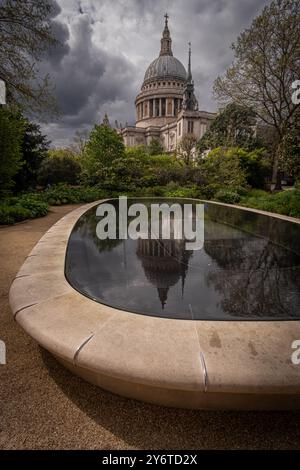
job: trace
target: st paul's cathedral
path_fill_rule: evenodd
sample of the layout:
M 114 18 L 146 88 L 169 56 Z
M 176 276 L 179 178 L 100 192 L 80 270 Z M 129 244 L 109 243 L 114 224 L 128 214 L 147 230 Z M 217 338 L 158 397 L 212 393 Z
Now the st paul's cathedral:
M 141 89 L 135 100 L 136 112 L 136 125 L 116 129 L 122 135 L 125 145 L 129 147 L 142 144 L 148 145 L 153 138 L 159 139 L 166 152 L 173 152 L 185 135 L 193 135 L 198 139 L 203 136 L 216 114 L 199 109 L 198 101 L 195 96 L 191 68 L 191 45 L 189 43 L 188 72 L 180 61 L 172 55 L 172 42 L 168 25 L 168 15 L 165 14 L 165 24 L 161 40 L 161 46 L 159 56 L 149 66 L 146 71 Z

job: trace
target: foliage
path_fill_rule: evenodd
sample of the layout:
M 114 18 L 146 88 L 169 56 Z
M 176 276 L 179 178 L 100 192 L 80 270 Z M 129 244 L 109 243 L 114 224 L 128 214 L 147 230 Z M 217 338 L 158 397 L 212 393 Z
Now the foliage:
M 248 195 L 241 198 L 240 205 L 248 207 L 282 214 L 294 217 L 300 218 L 300 188 L 296 187 L 295 189 L 287 190 L 272 194 L 261 192 L 250 191 Z
M 72 158 L 72 159 L 77 161 L 76 155 L 71 147 L 63 147 L 61 148 L 57 148 L 51 149 L 47 152 L 47 156 L 50 158 L 64 158 L 62 157 Z
M 222 189 L 218 191 L 217 191 L 214 197 L 215 200 L 226 203 L 231 204 L 237 204 L 240 200 L 241 199 L 240 195 L 236 192 L 232 190 L 228 189 Z
M 135 145 L 137 146 L 130 147 L 126 147 L 125 150 L 125 157 L 128 158 L 134 158 L 138 160 L 148 161 L 148 156 L 147 148 L 143 145 Z
M 200 163 L 200 167 L 205 178 L 208 184 L 212 184 L 229 187 L 244 186 L 246 185 L 246 173 L 241 165 L 239 155 L 239 149 L 230 149 L 216 148 L 209 153 Z
M 85 186 L 72 187 L 66 184 L 59 184 L 51 187 L 40 193 L 39 196 L 41 200 L 51 205 L 74 204 L 86 202 L 87 203 L 95 201 L 99 199 L 107 197 L 110 194 L 102 189 L 95 187 L 83 187 Z
M 137 146 L 125 149 L 125 158 L 121 158 L 114 160 L 114 164 L 107 168 L 103 168 L 101 175 L 101 186 L 110 190 L 132 191 L 138 187 L 151 187 L 160 183 L 162 175 L 166 176 L 166 181 L 161 184 L 166 184 L 172 180 L 172 174 L 182 168 L 177 159 L 173 156 L 164 154 L 160 155 L 149 155 L 145 146 Z
M 84 157 L 82 161 L 87 181 L 92 184 L 97 184 L 102 176 L 103 169 L 108 168 L 113 164 L 114 160 L 124 157 L 125 153 L 124 144 L 121 136 L 113 129 L 106 125 L 95 125 L 90 135 L 90 137 L 85 147 Z
M 0 204 L 0 224 L 11 224 L 27 219 L 29 219 L 31 214 L 29 210 L 19 205 L 10 205 Z
M 48 204 L 40 199 L 37 195 L 25 194 L 20 199 L 20 205 L 24 208 L 30 211 L 31 215 L 30 218 L 33 218 L 43 216 L 47 214 L 48 210 Z
M 269 174 L 269 162 L 265 156 L 265 149 L 256 149 L 252 151 L 247 151 L 241 148 L 217 148 L 212 151 L 204 158 L 199 161 L 199 168 L 202 174 L 202 179 L 209 184 L 214 184 L 222 186 L 226 184 L 232 187 L 245 187 L 246 185 L 257 188 L 264 188 L 266 178 Z
M 265 7 L 260 15 L 254 19 L 250 28 L 242 32 L 233 46 L 234 58 L 233 64 L 227 71 L 225 76 L 217 78 L 214 85 L 215 96 L 222 102 L 231 101 L 253 109 L 258 118 L 275 129 L 277 135 L 278 143 L 273 159 L 272 178 L 273 182 L 280 186 L 278 175 L 279 165 L 282 153 L 282 142 L 289 131 L 296 123 L 296 112 L 300 105 L 291 103 L 292 82 L 299 79 L 299 48 L 300 26 L 300 0 L 274 0 Z
M 175 183 L 170 183 L 165 186 L 154 186 L 146 188 L 135 188 L 131 191 L 108 191 L 95 187 L 72 187 L 65 184 L 60 184 L 52 187 L 44 191 L 26 194 L 19 197 L 11 197 L 0 201 L 0 224 L 9 224 L 30 218 L 39 217 L 43 216 L 47 214 L 49 205 L 76 204 L 95 201 L 110 197 L 116 197 L 121 194 L 134 197 L 166 197 L 212 199 L 230 204 L 239 204 L 244 206 L 288 215 L 296 217 L 300 217 L 300 187 L 296 187 L 296 189 L 283 191 L 275 194 L 271 194 L 261 190 L 246 190 L 242 188 L 229 189 L 223 186 L 213 184 L 199 187 L 195 185 L 187 186 L 181 186 Z
M 141 186 L 142 184 L 141 179 L 144 173 L 144 162 L 135 158 L 131 157 L 125 158 L 119 158 L 114 161 L 114 165 L 107 168 L 103 170 L 102 175 L 101 182 L 101 186 L 107 189 L 114 190 L 129 190 L 127 191 L 133 190 L 137 186 Z
M 285 172 L 289 175 L 293 177 L 296 181 L 300 181 L 300 125 L 298 121 L 298 125 L 288 133 L 283 142 L 283 148 L 282 167 Z
M 77 130 L 75 133 L 74 137 L 73 142 L 71 145 L 70 150 L 75 156 L 82 157 L 84 156 L 84 152 L 86 147 L 86 145 L 88 138 L 88 131 L 86 130 Z
M 162 154 L 164 150 L 162 145 L 159 139 L 157 138 L 152 138 L 148 146 L 147 147 L 147 151 L 149 155 L 158 155 Z
M 179 187 L 178 185 L 170 183 L 170 184 L 165 187 L 164 196 L 167 197 L 189 198 L 195 198 L 199 197 L 201 193 L 200 192 L 198 187 L 194 185 L 187 187 Z
M 172 155 L 166 154 L 159 154 L 161 155 L 157 155 L 149 157 L 148 162 L 148 167 L 154 169 L 152 168 L 163 169 L 173 169 L 180 168 L 181 166 L 177 159 Z
M 24 131 L 23 125 L 18 116 L 8 109 L 0 106 L 0 194 L 4 193 L 12 188 L 14 184 L 13 180 L 22 165 L 22 157 L 21 148 Z
M 38 170 L 42 162 L 46 158 L 49 145 L 46 137 L 41 133 L 40 126 L 27 120 L 29 119 L 22 118 L 25 131 L 22 142 L 22 148 L 21 148 L 23 160 L 23 164 L 22 166 L 14 178 L 17 191 L 24 190 L 37 185 L 37 176 Z
M 101 189 L 94 187 L 95 188 L 83 187 L 72 187 L 65 184 L 58 184 L 44 191 L 31 193 L 24 193 L 23 195 L 12 197 L 7 197 L 0 201 L 0 224 L 10 224 L 21 221 L 26 219 L 40 217 L 46 215 L 48 211 L 49 205 L 76 204 L 92 202 L 102 199 L 108 196 L 114 196 L 113 192 L 109 194 Z
M 249 150 L 251 150 L 262 145 L 255 136 L 256 115 L 252 109 L 234 103 L 230 103 L 219 113 L 212 123 L 210 127 L 203 136 L 197 143 L 197 149 L 200 155 L 206 150 L 213 149 L 217 147 L 239 147 Z
M 196 198 L 201 196 L 201 192 L 197 186 L 182 187 L 175 183 L 172 182 L 165 186 L 150 186 L 146 188 L 138 188 L 133 192 L 128 195 L 135 197 L 161 197 Z
M 265 186 L 266 179 L 269 175 L 270 170 L 269 161 L 266 156 L 266 153 L 264 149 L 256 149 L 251 151 L 247 151 L 243 149 L 237 148 L 232 150 L 236 152 L 239 158 L 241 168 L 245 171 L 246 181 L 248 185 L 254 188 L 264 188 Z
M 188 185 L 196 185 L 201 186 L 206 184 L 206 180 L 201 168 L 193 167 L 184 167 L 179 166 L 169 169 L 158 169 L 156 173 L 156 181 L 158 185 L 166 185 L 171 182 L 179 184 L 183 186 Z
M 18 198 L 16 197 L 7 199 L 0 203 L 0 224 L 10 224 L 21 221 L 26 219 L 40 217 L 45 216 L 48 212 L 48 204 L 40 200 L 38 196 L 32 195 L 27 195 Z
M 38 171 L 38 180 L 39 184 L 46 186 L 47 185 L 56 184 L 62 182 L 71 184 L 75 184 L 78 182 L 81 171 L 81 166 L 74 158 L 63 151 L 56 151 L 51 153 L 50 152 L 50 156 L 42 161 L 41 165 Z
M 0 77 L 7 85 L 7 95 L 8 101 L 33 112 L 48 111 L 53 111 L 55 106 L 49 91 L 49 77 L 39 78 L 36 63 L 44 57 L 45 50 L 60 46 L 58 41 L 54 37 L 51 22 L 52 18 L 58 13 L 55 3 L 49 0 L 42 1 L 38 0 L 27 1 L 19 0 L 3 0 L 0 4 Z

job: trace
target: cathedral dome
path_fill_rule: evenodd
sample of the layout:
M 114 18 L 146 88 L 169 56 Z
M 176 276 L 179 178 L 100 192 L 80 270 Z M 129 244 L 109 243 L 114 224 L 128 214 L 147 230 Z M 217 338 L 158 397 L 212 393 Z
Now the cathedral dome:
M 181 62 L 172 55 L 161 55 L 151 63 L 147 69 L 144 78 L 144 83 L 150 80 L 167 79 L 177 79 L 185 81 L 187 76 L 185 68 Z
M 161 46 L 159 56 L 154 60 L 150 64 L 146 71 L 140 92 L 135 99 L 137 118 L 137 127 L 153 127 L 162 126 L 175 121 L 182 107 L 184 90 L 188 77 L 184 66 L 178 59 L 173 56 L 172 47 L 172 41 L 168 25 L 168 16 L 166 13 L 165 18 L 165 24 L 161 39 Z

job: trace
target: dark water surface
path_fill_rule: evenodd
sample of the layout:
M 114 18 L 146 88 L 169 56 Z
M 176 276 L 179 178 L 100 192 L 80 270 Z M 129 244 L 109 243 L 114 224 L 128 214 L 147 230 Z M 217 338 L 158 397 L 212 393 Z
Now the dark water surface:
M 121 309 L 147 315 L 183 319 L 233 320 L 238 319 L 248 320 L 295 319 L 300 318 L 300 225 L 275 218 L 229 207 L 205 203 L 204 245 L 202 249 L 195 251 L 186 251 L 184 240 L 99 240 L 96 234 L 96 226 L 101 218 L 96 216 L 96 207 L 86 212 L 77 222 L 71 234 L 67 249 L 65 271 L 68 282 L 78 291 L 96 301 Z M 159 199 L 151 202 L 183 203 L 189 201 Z M 128 206 L 137 202 L 147 202 L 144 200 L 128 200 Z

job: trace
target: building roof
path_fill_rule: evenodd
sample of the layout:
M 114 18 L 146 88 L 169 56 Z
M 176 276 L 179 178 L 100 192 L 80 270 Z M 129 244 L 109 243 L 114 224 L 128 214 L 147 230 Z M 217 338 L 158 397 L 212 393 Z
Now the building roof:
M 183 80 L 185 81 L 187 76 L 185 68 L 179 60 L 173 56 L 165 55 L 160 56 L 151 63 L 147 69 L 144 78 L 144 82 L 149 80 L 158 79 L 164 79 L 171 78 Z
M 167 79 L 177 79 L 181 80 L 186 81 L 187 75 L 185 68 L 179 60 L 173 56 L 172 47 L 172 42 L 168 25 L 168 16 L 166 13 L 165 18 L 165 25 L 162 36 L 161 41 L 161 48 L 159 57 L 152 62 L 147 69 L 144 78 L 144 83 L 150 80 Z

